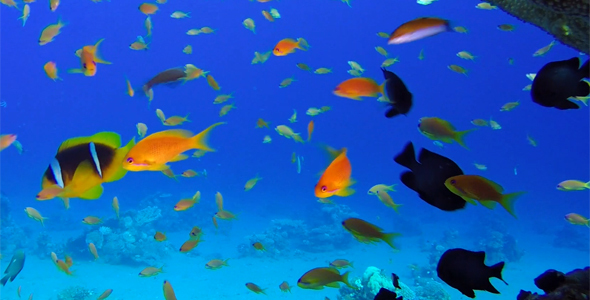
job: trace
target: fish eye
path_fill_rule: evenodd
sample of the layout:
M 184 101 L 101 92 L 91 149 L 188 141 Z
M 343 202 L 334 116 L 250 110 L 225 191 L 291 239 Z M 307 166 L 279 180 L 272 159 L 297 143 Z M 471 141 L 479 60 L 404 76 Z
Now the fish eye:
M 454 180 L 452 180 L 449 182 L 453 185 L 456 184 L 456 180 L 452 179 Z
M 83 63 L 83 68 L 86 69 L 87 68 L 87 64 L 85 63 Z
M 134 162 L 133 158 L 129 158 L 125 161 L 127 161 L 127 163 L 132 164 Z
M 322 192 L 326 192 L 327 191 L 327 187 L 326 186 L 322 186 L 321 189 Z

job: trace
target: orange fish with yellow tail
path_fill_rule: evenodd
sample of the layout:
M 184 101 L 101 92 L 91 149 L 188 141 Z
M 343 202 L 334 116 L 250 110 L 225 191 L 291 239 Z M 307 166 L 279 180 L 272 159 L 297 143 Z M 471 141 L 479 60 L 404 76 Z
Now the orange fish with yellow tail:
M 152 134 L 144 138 L 140 141 L 128 152 L 123 161 L 123 168 L 130 171 L 161 171 L 170 168 L 166 163 L 185 160 L 188 156 L 182 153 L 192 149 L 198 149 L 208 151 L 216 151 L 207 144 L 210 131 L 214 128 L 225 123 L 221 122 L 212 125 L 198 134 L 193 136 L 193 133 L 187 130 L 176 129 L 163 131 Z
M 354 180 L 351 177 L 351 165 L 349 160 L 346 155 L 347 151 L 345 147 L 341 152 L 330 164 L 324 172 L 315 187 L 315 196 L 319 198 L 327 198 L 335 195 L 343 197 L 352 195 L 355 191 L 349 187 L 354 184 Z
M 105 39 L 101 39 L 94 45 L 88 45 L 76 51 L 76 56 L 80 57 L 81 61 L 81 69 L 69 69 L 68 72 L 71 73 L 82 73 L 86 76 L 94 76 L 97 71 L 97 63 L 107 64 L 111 64 L 111 62 L 106 61 L 101 58 L 98 51 L 98 47 Z

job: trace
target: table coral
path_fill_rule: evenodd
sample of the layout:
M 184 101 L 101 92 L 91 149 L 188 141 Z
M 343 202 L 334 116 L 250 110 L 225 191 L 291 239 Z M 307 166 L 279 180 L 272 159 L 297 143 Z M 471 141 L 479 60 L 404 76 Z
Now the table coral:
M 497 6 L 504 11 L 511 15 L 516 17 L 522 21 L 532 24 L 547 32 L 562 43 L 586 54 L 590 54 L 590 35 L 588 34 L 590 30 L 588 13 L 590 9 L 590 0 L 488 0 L 487 2 Z

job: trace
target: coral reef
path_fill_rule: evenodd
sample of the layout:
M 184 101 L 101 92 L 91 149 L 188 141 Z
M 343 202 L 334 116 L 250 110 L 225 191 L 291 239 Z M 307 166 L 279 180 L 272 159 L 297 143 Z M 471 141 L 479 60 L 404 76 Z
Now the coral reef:
M 390 276 L 386 276 L 381 269 L 371 266 L 366 269 L 361 278 L 356 278 L 351 284 L 358 288 L 352 289 L 346 286 L 341 286 L 337 299 L 342 300 L 372 300 L 382 287 L 395 292 L 398 296 L 402 296 L 404 300 L 418 300 L 415 293 L 406 285 L 399 280 L 399 285 L 401 289 L 397 289 L 394 287 Z
M 434 242 L 428 241 L 424 242 L 421 246 L 421 252 L 427 253 L 428 264 L 425 266 L 416 267 L 411 269 L 411 274 L 414 279 L 414 286 L 426 286 L 429 282 L 439 280 L 436 274 L 436 270 L 439 259 L 446 250 L 457 247 L 458 241 L 458 231 L 454 230 L 448 230 L 443 233 L 443 237 L 439 240 Z
M 42 259 L 49 257 L 51 252 L 55 252 L 59 256 L 64 253 L 64 244 L 58 244 L 54 243 L 52 239 L 50 234 L 44 231 L 38 234 L 33 252 L 36 256 Z
M 450 300 L 451 298 L 449 294 L 444 290 L 443 286 L 439 282 L 433 281 L 429 281 L 422 285 L 418 285 L 414 287 L 414 291 L 416 294 L 417 299 L 422 300 Z
M 71 286 L 59 292 L 57 296 L 57 300 L 89 300 L 94 299 L 97 297 L 92 295 L 96 294 L 92 291 L 80 286 Z
M 9 197 L 3 194 L 0 194 L 0 249 L 1 253 L 11 253 L 18 248 L 28 248 L 28 243 L 32 242 L 29 237 L 33 236 L 31 231 L 16 224 L 12 217 Z
M 302 220 L 280 219 L 271 221 L 271 225 L 262 233 L 246 236 L 247 244 L 240 244 L 237 249 L 241 256 L 258 255 L 264 254 L 259 253 L 251 246 L 253 242 L 258 242 L 262 243 L 267 251 L 264 255 L 273 257 L 297 256 L 301 256 L 302 251 L 314 253 L 345 249 L 351 245 L 353 240 L 342 228 L 341 222 L 345 219 L 356 215 L 347 205 L 327 205 L 322 208 L 320 216 L 309 219 L 312 220 L 309 224 Z
M 87 249 L 89 243 L 94 243 L 102 260 L 108 263 L 117 264 L 128 264 L 155 265 L 159 263 L 172 252 L 175 250 L 168 242 L 158 242 L 153 239 L 155 230 L 152 226 L 155 221 L 161 218 L 161 211 L 158 207 L 152 206 L 148 206 L 141 210 L 137 211 L 127 211 L 119 220 L 113 219 L 108 220 L 99 228 L 85 232 L 81 237 L 68 241 L 66 248 L 67 252 L 73 255 L 83 255 L 87 258 L 91 258 L 89 251 Z
M 524 251 L 518 247 L 518 243 L 515 237 L 510 234 L 507 226 L 496 218 L 492 216 L 487 216 L 484 220 L 478 221 L 478 224 L 485 224 L 482 230 L 482 226 L 476 226 L 472 227 L 473 231 L 469 235 L 475 242 L 475 249 L 486 252 L 486 261 L 492 264 L 502 261 L 509 262 L 517 262 L 524 255 Z
M 487 2 L 497 6 L 504 11 L 511 15 L 516 17 L 522 21 L 532 24 L 547 32 L 562 43 L 586 54 L 590 54 L 590 36 L 588 33 L 590 30 L 588 14 L 590 7 L 590 0 L 488 0 Z
M 587 228 L 571 226 L 570 224 L 564 224 L 561 228 L 556 231 L 554 235 L 555 236 L 552 242 L 552 246 L 560 248 L 573 249 L 585 252 L 587 252 L 589 247 L 588 243 L 589 237 Z
M 583 269 L 577 269 L 565 274 L 555 270 L 548 270 L 535 279 L 535 285 L 540 289 L 544 291 L 546 295 L 539 295 L 539 294 L 521 290 L 516 300 L 587 300 L 590 296 L 590 269 L 587 267 Z

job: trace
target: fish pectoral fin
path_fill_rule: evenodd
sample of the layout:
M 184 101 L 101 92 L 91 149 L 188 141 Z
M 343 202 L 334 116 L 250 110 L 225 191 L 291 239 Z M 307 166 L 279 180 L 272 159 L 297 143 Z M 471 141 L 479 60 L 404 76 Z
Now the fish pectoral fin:
M 349 196 L 355 193 L 355 190 L 349 187 L 345 187 L 347 188 L 339 189 L 335 194 L 335 195 L 343 197 Z
M 461 196 L 462 199 L 471 204 L 476 205 L 477 205 L 477 202 L 473 199 L 466 196 Z
M 98 185 L 91 188 L 80 195 L 79 198 L 84 199 L 91 200 L 99 199 L 103 192 L 103 188 L 102 185 Z
M 175 162 L 184 160 L 188 158 L 188 155 L 182 154 L 178 154 L 178 155 L 171 159 L 169 162 Z
M 66 72 L 71 73 L 84 73 L 84 70 L 82 69 L 68 69 L 68 71 Z
M 492 201 L 480 201 L 480 203 L 484 206 L 489 209 L 491 209 L 495 208 L 495 207 L 497 203 L 498 202 Z

